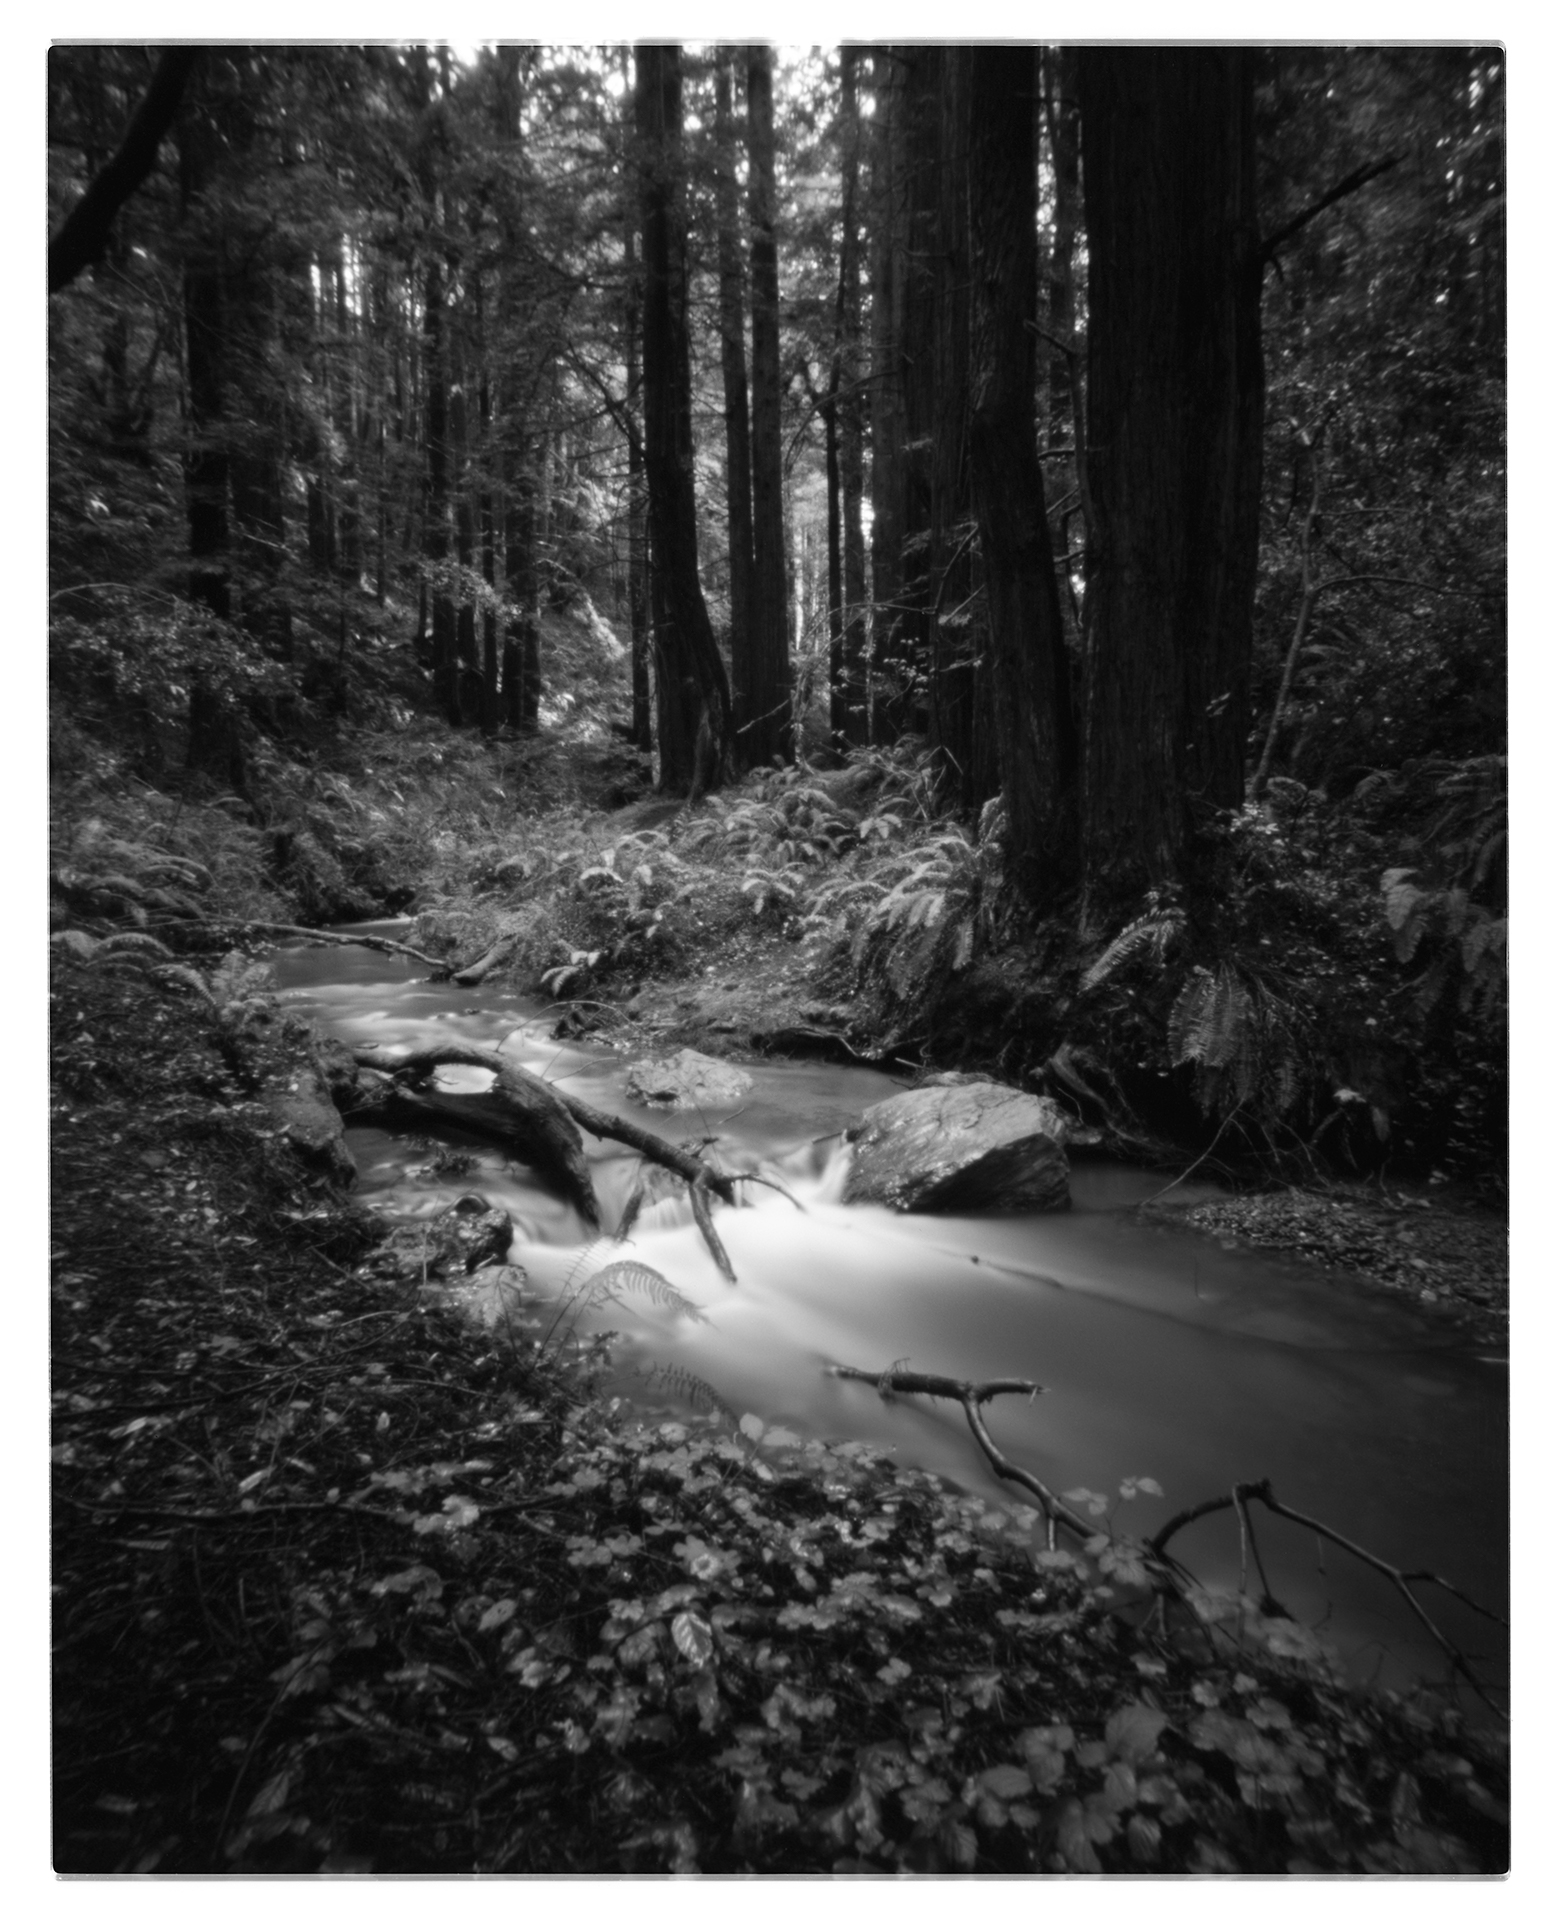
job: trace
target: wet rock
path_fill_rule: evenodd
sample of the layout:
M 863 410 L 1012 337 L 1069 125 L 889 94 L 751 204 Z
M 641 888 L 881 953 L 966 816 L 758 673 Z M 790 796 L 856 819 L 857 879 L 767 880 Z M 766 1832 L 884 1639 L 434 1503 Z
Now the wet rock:
M 293 1067 L 264 1090 L 262 1097 L 265 1107 L 301 1157 L 336 1183 L 347 1184 L 355 1178 L 355 1167 L 344 1142 L 344 1125 L 321 1069 L 307 1062 Z
M 653 1107 L 726 1107 L 742 1099 L 752 1086 L 751 1079 L 744 1071 L 685 1047 L 668 1057 L 637 1062 L 626 1073 L 626 1094 Z
M 509 1212 L 474 1192 L 461 1197 L 432 1227 L 428 1247 L 428 1273 L 446 1279 L 465 1273 L 470 1274 L 485 1264 L 505 1261 L 513 1242 L 513 1224 Z
M 908 1213 L 1000 1209 L 1039 1211 L 1063 1208 L 1069 1200 L 1064 1115 L 1052 1101 L 993 1083 L 974 1082 L 913 1090 L 867 1108 L 849 1136 L 855 1150 L 842 1200 L 879 1203 Z

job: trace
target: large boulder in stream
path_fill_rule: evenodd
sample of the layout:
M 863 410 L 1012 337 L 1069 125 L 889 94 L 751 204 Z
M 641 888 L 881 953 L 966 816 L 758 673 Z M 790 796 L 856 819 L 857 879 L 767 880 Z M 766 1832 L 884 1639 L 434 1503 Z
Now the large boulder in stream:
M 854 1154 L 842 1201 L 877 1203 L 906 1212 L 936 1212 L 996 1209 L 1043 1211 L 1066 1207 L 1069 1197 L 1065 1118 L 1055 1102 L 992 1082 L 927 1087 L 897 1095 L 866 1109 L 849 1135 Z

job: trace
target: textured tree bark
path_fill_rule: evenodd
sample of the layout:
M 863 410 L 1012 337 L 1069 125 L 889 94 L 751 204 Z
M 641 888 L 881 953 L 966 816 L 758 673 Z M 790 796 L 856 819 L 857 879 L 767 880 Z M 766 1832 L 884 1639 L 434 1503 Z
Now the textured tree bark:
M 82 197 L 67 216 L 48 248 L 48 289 L 51 294 L 66 288 L 85 268 L 104 257 L 116 213 L 143 182 L 155 163 L 162 140 L 176 115 L 187 81 L 202 51 L 196 46 L 173 46 L 162 51 L 144 97 L 129 124 L 119 149 L 92 179 Z
M 782 485 L 781 374 L 771 49 L 763 43 L 746 47 L 752 348 L 751 450 L 754 560 L 752 599 L 752 642 L 745 723 L 742 731 L 743 759 L 753 766 L 792 756 L 792 682 Z
M 940 55 L 936 264 L 930 554 L 931 660 L 930 740 L 941 752 L 944 789 L 972 812 L 993 792 L 976 788 L 977 758 L 974 735 L 978 710 L 989 712 L 989 700 L 977 695 L 984 662 L 984 633 L 974 605 L 971 558 L 975 529 L 972 513 L 968 427 L 970 404 L 970 292 L 972 267 L 967 184 L 970 48 L 946 47 Z
M 911 46 L 875 52 L 880 78 L 876 116 L 873 420 L 875 622 L 871 692 L 875 741 L 890 742 L 925 723 L 922 694 L 928 671 L 934 353 L 933 280 L 937 245 L 938 131 L 940 47 Z
M 1023 137 L 1024 124 L 1033 122 L 1037 59 L 1033 49 L 997 49 L 969 54 L 971 223 L 975 265 L 972 307 L 970 440 L 973 495 L 979 523 L 988 604 L 992 673 L 1011 880 L 1022 898 L 1040 905 L 1065 890 L 1072 879 L 1075 848 L 1075 731 L 1035 428 L 1036 340 L 1023 321 L 1036 311 L 1036 218 L 1038 183 L 1034 143 Z
M 636 52 L 636 104 L 642 195 L 642 251 L 644 274 L 642 337 L 646 466 L 655 575 L 657 579 L 656 656 L 661 789 L 697 795 L 722 783 L 733 762 L 729 680 L 709 622 L 698 571 L 686 303 L 687 265 L 680 179 L 681 77 L 678 45 L 640 45 Z
M 839 746 L 845 741 L 846 726 L 844 636 L 845 623 L 843 597 L 842 508 L 839 412 L 841 393 L 841 356 L 839 346 L 832 358 L 827 393 L 819 408 L 824 430 L 825 464 L 829 718 L 833 742 Z M 839 280 L 838 301 L 838 333 L 843 290 Z
M 1191 883 L 1203 873 L 1205 824 L 1243 800 L 1253 591 L 1257 564 L 1264 390 L 1260 332 L 1260 254 L 1255 205 L 1251 58 L 1244 49 L 1089 49 L 1077 55 L 1089 244 L 1089 455 L 1091 495 L 1104 544 L 1091 588 L 1082 805 L 1084 909 L 1091 923 L 1131 911 L 1152 888 Z
M 720 45 L 715 51 L 715 131 L 716 147 L 720 353 L 725 405 L 727 534 L 729 565 L 731 686 L 736 730 L 747 721 L 752 649 L 754 555 L 749 394 L 745 342 L 744 284 L 734 130 L 734 50 Z

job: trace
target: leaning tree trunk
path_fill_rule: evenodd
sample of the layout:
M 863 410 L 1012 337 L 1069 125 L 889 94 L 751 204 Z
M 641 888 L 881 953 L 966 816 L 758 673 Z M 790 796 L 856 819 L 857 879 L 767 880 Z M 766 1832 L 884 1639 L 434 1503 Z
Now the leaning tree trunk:
M 678 45 L 641 45 L 636 51 L 636 104 L 642 196 L 643 313 L 642 338 L 646 464 L 653 548 L 662 617 L 656 633 L 661 788 L 696 795 L 721 783 L 733 765 L 729 680 L 709 622 L 698 570 L 687 322 L 687 266 L 681 186 L 681 65 Z
M 752 364 L 751 441 L 754 562 L 752 604 L 752 642 L 744 739 L 744 757 L 750 765 L 769 765 L 775 756 L 792 757 L 792 693 L 782 485 L 781 377 L 771 49 L 763 44 L 746 48 L 748 129 Z
M 972 304 L 970 441 L 973 490 L 987 591 L 992 671 L 1011 879 L 1021 898 L 1038 904 L 1064 890 L 1072 878 L 1075 843 L 1074 725 L 1037 441 L 1035 336 L 1024 322 L 1036 312 L 1036 218 L 1038 190 L 1035 148 L 1022 130 L 1034 117 L 1036 54 L 1032 48 L 970 53 L 970 191 L 975 272 Z
M 1147 892 L 1200 876 L 1208 823 L 1243 800 L 1253 596 L 1257 560 L 1264 393 L 1260 329 L 1260 250 L 1256 223 L 1251 55 L 1241 49 L 1080 51 L 1078 62 L 1089 251 L 1089 449 L 1091 499 L 1102 549 L 1091 588 L 1082 819 L 1085 916 L 1093 922 L 1131 911 Z

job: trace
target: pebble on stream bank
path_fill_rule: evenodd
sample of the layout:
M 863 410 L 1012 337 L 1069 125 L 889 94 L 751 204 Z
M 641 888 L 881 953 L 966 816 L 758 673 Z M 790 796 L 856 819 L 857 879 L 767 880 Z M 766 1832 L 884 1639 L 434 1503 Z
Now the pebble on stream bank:
M 1364 1279 L 1451 1314 L 1483 1340 L 1505 1339 L 1507 1327 L 1508 1283 L 1507 1225 L 1503 1216 L 1436 1195 L 1384 1194 L 1344 1186 L 1330 1195 L 1301 1189 L 1246 1195 L 1184 1207 L 1145 1207 L 1146 1216 L 1201 1229 L 1227 1245 L 1246 1244 L 1254 1250 L 1300 1257 L 1319 1268 Z

